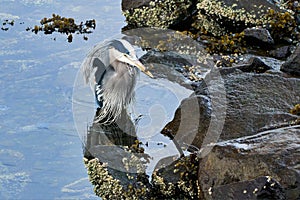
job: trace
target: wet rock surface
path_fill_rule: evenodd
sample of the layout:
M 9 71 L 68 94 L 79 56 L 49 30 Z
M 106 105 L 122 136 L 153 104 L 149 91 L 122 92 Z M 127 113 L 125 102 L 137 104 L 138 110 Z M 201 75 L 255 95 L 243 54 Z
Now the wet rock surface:
M 281 71 L 285 72 L 289 74 L 300 76 L 300 46 L 299 44 L 293 53 L 281 67 Z
M 293 46 L 287 45 L 288 46 L 283 46 L 278 48 L 274 50 L 271 50 L 269 53 L 269 55 L 273 57 L 278 59 L 282 59 L 287 58 L 291 53 L 292 48 L 293 50 Z
M 198 172 L 200 190 L 199 199 L 299 199 L 299 171 L 297 163 L 299 163 L 300 132 L 299 119 L 295 111 L 300 98 L 300 80 L 296 78 L 288 78 L 278 71 L 278 67 L 272 66 L 271 62 L 265 62 L 259 57 L 251 57 L 246 63 L 231 67 L 220 68 L 219 71 L 223 79 L 226 90 L 226 112 L 225 123 L 219 138 L 215 140 L 216 144 L 204 144 L 211 121 L 213 111 L 211 106 L 212 102 L 211 92 L 219 89 L 208 87 L 209 83 L 204 81 L 193 84 L 196 94 L 184 100 L 176 111 L 174 119 L 162 130 L 162 134 L 177 135 L 182 127 L 188 132 L 196 131 L 187 122 L 194 124 L 195 115 L 181 115 L 186 112 L 193 113 L 188 109 L 195 109 L 194 102 L 198 101 L 199 125 L 192 144 L 200 149 L 199 156 L 204 159 L 199 161 L 199 174 Z M 185 137 L 175 137 L 179 142 L 188 143 L 192 135 L 186 134 Z
M 285 78 L 278 75 L 266 74 L 244 73 L 237 69 L 234 73 L 223 76 L 226 90 L 226 96 L 227 104 L 221 105 L 226 107 L 226 114 L 225 123 L 221 134 L 220 135 L 220 140 L 236 138 L 249 135 L 253 135 L 261 130 L 276 128 L 278 126 L 287 126 L 298 118 L 297 116 L 289 113 L 290 109 L 300 101 L 300 80 L 295 78 Z M 196 90 L 197 97 L 199 105 L 199 113 L 200 113 L 198 133 L 194 140 L 193 144 L 199 148 L 201 147 L 204 138 L 210 121 L 211 106 L 210 105 L 209 88 L 206 88 L 206 84 L 200 84 Z M 179 107 L 175 114 L 174 120 L 166 126 L 166 130 L 175 134 L 177 133 L 178 127 L 183 120 L 187 121 L 192 120 L 193 116 L 185 115 L 192 119 L 183 119 L 181 115 L 181 107 Z M 186 100 L 182 102 L 181 106 L 184 106 L 195 97 L 191 97 L 190 100 Z
M 264 47 L 264 45 L 270 45 L 274 44 L 274 40 L 271 36 L 268 30 L 263 28 L 248 28 L 244 30 L 246 40 L 251 41 L 252 39 L 252 42 L 260 46 L 260 47 Z
M 260 177 L 255 179 L 246 181 L 242 181 L 225 185 L 219 186 L 209 191 L 210 197 L 212 199 L 218 200 L 227 199 L 263 199 L 270 199 L 282 200 L 286 199 L 286 196 L 282 187 L 278 182 L 270 177 L 266 176 L 262 177 Z
M 227 96 L 227 114 L 223 131 L 220 138 L 228 139 L 253 134 L 262 129 L 267 129 L 277 125 L 279 126 L 295 120 L 297 117 L 290 114 L 289 109 L 299 102 L 300 83 L 299 79 L 292 79 L 284 78 L 278 75 L 260 74 L 243 73 L 238 75 L 231 75 L 224 77 Z
M 209 154 L 200 161 L 199 170 L 199 183 L 205 199 L 221 199 L 225 196 L 231 199 L 286 199 L 298 199 L 300 196 L 300 184 L 299 163 L 300 159 L 299 150 L 300 140 L 299 136 L 300 132 L 300 125 L 276 129 L 269 131 L 261 132 L 255 135 L 231 140 L 218 143 Z M 264 176 L 267 178 L 262 178 Z
M 223 75 L 225 75 L 236 72 L 244 72 L 263 73 L 269 70 L 273 69 L 274 66 L 271 66 L 267 64 L 258 57 L 250 57 L 247 62 L 242 64 L 238 64 L 234 66 L 220 69 L 220 73 Z

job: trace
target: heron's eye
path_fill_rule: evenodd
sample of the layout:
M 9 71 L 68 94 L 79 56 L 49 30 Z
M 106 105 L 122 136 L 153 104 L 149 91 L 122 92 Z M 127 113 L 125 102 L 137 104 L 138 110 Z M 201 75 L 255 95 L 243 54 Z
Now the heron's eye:
M 136 67 L 135 66 L 128 64 L 129 69 L 131 67 L 132 68 Z

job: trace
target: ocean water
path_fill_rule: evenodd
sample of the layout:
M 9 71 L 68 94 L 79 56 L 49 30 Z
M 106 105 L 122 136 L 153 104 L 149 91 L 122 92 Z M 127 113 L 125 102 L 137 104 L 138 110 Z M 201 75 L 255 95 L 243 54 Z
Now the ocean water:
M 120 32 L 125 23 L 120 8 L 120 1 L 111 1 L 105 0 L 85 2 L 80 1 L 24 0 L 1 0 L 0 5 L 0 14 L 1 26 L 10 28 L 6 31 L 0 29 L 0 199 L 98 199 L 93 192 L 93 188 L 88 179 L 86 170 L 83 163 L 82 143 L 74 125 L 72 109 L 72 100 L 73 84 L 82 61 L 89 50 L 97 43 Z M 50 35 L 44 35 L 41 31 L 37 34 L 26 30 L 27 27 L 35 27 L 43 17 L 51 18 L 52 13 L 74 18 L 76 23 L 95 18 L 97 26 L 92 34 L 87 35 L 88 41 L 83 40 L 83 35 L 73 34 L 73 43 L 67 43 L 67 34 L 54 33 Z M 14 25 L 2 25 L 5 20 L 14 20 Z

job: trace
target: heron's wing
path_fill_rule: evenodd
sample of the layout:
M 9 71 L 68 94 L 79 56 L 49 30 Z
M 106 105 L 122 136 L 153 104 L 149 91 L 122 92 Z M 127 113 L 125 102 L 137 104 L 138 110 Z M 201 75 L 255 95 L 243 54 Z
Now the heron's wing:
M 105 42 L 106 43 L 101 43 L 95 46 L 85 59 L 82 65 L 82 67 L 84 78 L 86 83 L 90 83 L 94 84 L 96 80 L 98 82 L 101 77 L 101 75 L 109 64 L 109 60 L 108 51 L 109 45 Z
M 94 74 L 95 80 L 95 82 L 99 84 L 103 78 L 104 75 L 106 70 L 106 66 L 104 64 L 100 59 L 96 58 L 95 58 L 93 62 L 93 68 L 96 69 Z

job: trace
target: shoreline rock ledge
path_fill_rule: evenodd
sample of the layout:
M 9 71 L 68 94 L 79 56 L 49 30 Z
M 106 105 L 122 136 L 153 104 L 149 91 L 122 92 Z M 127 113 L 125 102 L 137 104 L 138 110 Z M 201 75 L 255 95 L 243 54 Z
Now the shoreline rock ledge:
M 172 199 L 204 199 L 221 200 L 225 199 L 238 200 L 250 199 L 281 200 L 300 200 L 300 84 L 299 73 L 300 63 L 299 59 L 300 51 L 299 43 L 300 39 L 300 6 L 298 1 L 239 0 L 122 0 L 122 10 L 128 24 L 124 30 L 146 27 L 155 27 L 180 31 L 204 45 L 205 53 L 213 57 L 214 66 L 208 65 L 210 71 L 216 70 L 221 74 L 217 77 L 223 80 L 222 84 L 214 84 L 210 92 L 209 85 L 200 78 L 204 71 L 204 67 L 194 70 L 196 66 L 182 66 L 181 59 L 174 59 L 177 55 L 152 47 L 158 52 L 147 55 L 145 61 L 156 61 L 165 65 L 164 72 L 170 72 L 168 76 L 161 71 L 152 68 L 153 73 L 159 73 L 158 77 L 172 78 L 180 84 L 187 84 L 195 90 L 194 94 L 183 100 L 177 109 L 173 120 L 166 125 L 161 133 L 174 138 L 181 127 L 180 122 L 199 122 L 199 127 L 192 130 L 197 133 L 191 146 L 200 149 L 188 156 L 175 160 L 173 164 L 161 168 L 152 175 L 152 183 L 146 178 L 137 176 L 137 184 L 129 187 L 121 187 L 120 178 L 111 176 L 106 166 L 98 160 L 85 160 L 91 181 L 95 186 L 98 195 L 105 199 L 110 199 L 111 195 L 120 199 Z M 209 152 L 202 153 L 207 146 L 203 144 L 207 136 L 207 131 L 214 116 L 218 119 L 219 115 L 226 115 L 224 124 L 216 139 L 210 143 L 211 147 Z M 226 103 L 216 105 L 222 108 L 226 108 L 226 112 L 214 113 L 212 105 L 212 93 L 218 94 L 219 88 L 225 88 Z M 182 116 L 184 112 L 189 113 L 196 100 L 199 105 L 198 118 L 190 114 Z M 185 143 L 190 145 L 190 135 L 184 133 L 182 138 L 177 138 L 179 144 Z M 185 73 L 193 75 L 196 79 L 185 81 Z M 186 128 L 191 128 L 187 123 Z

